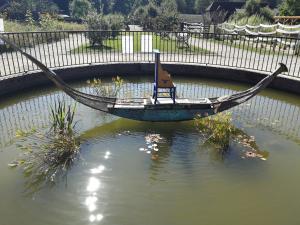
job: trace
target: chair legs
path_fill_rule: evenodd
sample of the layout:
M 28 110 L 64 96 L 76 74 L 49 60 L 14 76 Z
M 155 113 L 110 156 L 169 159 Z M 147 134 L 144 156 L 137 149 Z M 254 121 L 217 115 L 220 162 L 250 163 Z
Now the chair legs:
M 173 100 L 173 104 L 177 103 L 176 102 L 175 99 L 176 101 L 176 87 L 172 87 L 170 88 L 169 88 L 169 95 L 172 100 Z M 158 92 L 158 88 L 154 85 L 153 94 L 152 98 L 154 99 L 154 104 L 158 103 L 157 102 L 158 94 L 161 93 L 168 93 L 168 92 Z

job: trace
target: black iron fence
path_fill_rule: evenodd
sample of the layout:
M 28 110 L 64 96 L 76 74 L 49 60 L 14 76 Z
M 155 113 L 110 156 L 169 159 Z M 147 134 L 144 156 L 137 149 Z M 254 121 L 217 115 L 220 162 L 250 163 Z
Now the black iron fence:
M 284 75 L 300 78 L 300 39 L 289 37 L 239 35 L 235 34 L 200 33 L 186 32 L 172 32 L 132 31 L 55 31 L 53 32 L 36 32 L 14 33 L 4 33 L 3 35 L 21 47 L 25 51 L 34 56 L 51 68 L 58 68 L 70 66 L 107 63 L 134 62 L 154 63 L 153 49 L 159 49 L 161 53 L 161 61 L 165 63 L 188 63 L 206 65 L 212 65 L 236 68 L 241 68 L 269 72 L 274 70 L 279 62 L 285 63 L 290 71 Z M 8 45 L 0 43 L 0 79 L 4 79 L 16 75 L 22 75 L 39 69 L 18 52 L 15 51 Z

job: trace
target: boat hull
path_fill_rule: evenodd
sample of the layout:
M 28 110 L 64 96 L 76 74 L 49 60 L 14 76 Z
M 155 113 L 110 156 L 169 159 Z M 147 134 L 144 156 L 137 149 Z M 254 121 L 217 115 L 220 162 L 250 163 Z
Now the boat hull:
M 198 116 L 203 117 L 215 114 L 213 110 L 214 109 L 209 108 L 187 109 L 152 109 L 143 109 L 121 108 L 115 108 L 110 110 L 110 113 L 120 117 L 122 117 L 135 120 L 144 121 L 160 122 L 179 121 L 185 121 L 192 120 L 196 117 Z

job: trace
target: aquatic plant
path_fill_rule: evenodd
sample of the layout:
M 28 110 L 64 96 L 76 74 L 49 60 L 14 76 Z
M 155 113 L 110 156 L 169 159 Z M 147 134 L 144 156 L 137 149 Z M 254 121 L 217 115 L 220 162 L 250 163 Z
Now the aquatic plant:
M 195 119 L 195 123 L 198 130 L 202 137 L 203 136 L 206 140 L 206 142 L 210 142 L 215 144 L 219 146 L 221 151 L 223 151 L 227 149 L 229 144 L 230 138 L 230 136 L 234 130 L 234 128 L 232 124 L 231 123 L 231 114 L 229 113 L 221 113 L 214 116 L 207 117 L 203 118 L 197 117 Z
M 97 78 L 91 79 L 93 80 L 88 80 L 87 83 L 93 88 L 95 93 L 100 96 L 109 97 L 116 97 L 117 95 L 120 91 L 124 82 L 124 81 L 121 77 L 117 76 L 112 78 L 112 84 L 107 84 L 103 83 L 101 79 Z
M 61 101 L 57 101 L 59 102 L 55 102 L 54 107 L 51 107 L 51 119 L 52 119 L 51 123 L 51 127 L 54 131 L 56 133 L 63 134 L 67 134 L 71 135 L 75 127 L 74 118 L 75 113 L 76 109 L 76 103 L 72 108 L 70 105 L 66 106 L 65 102 Z
M 14 161 L 7 166 L 12 167 L 22 167 L 24 175 L 27 179 L 25 186 L 26 191 L 30 194 L 40 190 L 45 184 L 55 184 L 59 177 L 66 175 L 68 170 L 73 164 L 75 160 L 79 158 L 80 148 L 80 140 L 75 136 L 74 127 L 75 129 L 74 115 L 76 110 L 75 106 L 66 105 L 63 101 L 58 101 L 51 109 L 51 126 L 49 131 L 38 131 L 34 129 L 27 131 L 18 130 L 16 135 L 19 139 L 17 146 L 22 152 L 20 158 Z
M 233 141 L 240 144 L 246 148 L 242 155 L 242 158 L 259 158 L 265 161 L 268 156 L 268 152 L 260 150 L 256 144 L 254 136 L 250 136 L 240 129 L 239 129 L 232 124 L 232 114 L 228 112 L 226 113 L 220 113 L 213 116 L 202 118 L 199 116 L 195 118 L 195 123 L 196 127 L 203 139 L 203 144 L 211 144 L 215 145 L 219 152 L 223 155 L 229 149 L 230 141 Z

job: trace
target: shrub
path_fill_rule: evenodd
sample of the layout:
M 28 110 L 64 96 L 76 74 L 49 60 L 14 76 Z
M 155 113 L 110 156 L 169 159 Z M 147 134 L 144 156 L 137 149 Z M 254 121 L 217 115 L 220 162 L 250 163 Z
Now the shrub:
M 22 23 L 15 21 L 4 20 L 5 32 L 21 32 L 44 31 L 51 31 L 72 30 L 85 30 L 86 26 L 82 24 L 70 23 L 60 21 L 54 18 L 49 14 L 45 14 L 41 15 L 41 19 L 38 23 L 34 21 L 30 18 L 30 14 L 31 13 L 27 14 L 27 21 Z M 7 36 L 9 40 L 15 43 L 20 47 L 32 47 L 37 44 L 48 43 L 61 40 L 63 38 L 69 37 L 67 32 L 50 32 L 48 33 L 12 34 L 8 35 Z M 9 45 L 0 45 L 0 52 L 10 51 L 12 50 Z
M 123 16 L 120 14 L 110 14 L 104 17 L 109 25 L 111 31 L 112 29 L 111 36 L 112 38 L 116 38 L 119 34 L 118 30 L 119 31 L 124 28 L 125 23 L 123 22 L 125 21 L 124 16 Z
M 175 3 L 171 1 L 165 1 L 158 5 L 151 2 L 145 6 L 141 6 L 137 8 L 134 12 L 132 16 L 132 20 L 133 22 L 142 26 L 146 29 L 149 30 L 175 30 L 178 28 L 179 22 L 177 7 Z
M 269 22 L 273 22 L 274 20 L 274 15 L 275 15 L 273 11 L 268 7 L 264 7 L 260 9 L 260 16 L 264 18 Z
M 268 24 L 269 24 L 269 21 L 264 17 L 257 15 L 253 15 L 249 17 L 248 16 L 239 18 L 235 16 L 236 14 L 234 14 L 229 20 L 230 23 L 233 23 L 237 25 L 247 25 L 245 24 L 251 25 Z M 238 16 L 242 16 L 243 15 L 236 15 Z
M 257 25 L 261 23 L 267 24 L 274 21 L 274 12 L 268 7 L 261 7 L 261 0 L 248 0 L 245 5 L 243 10 L 238 11 L 233 14 L 229 19 L 229 21 L 233 22 L 240 25 L 244 25 L 246 24 L 253 25 Z
M 299 16 L 300 14 L 300 1 L 298 0 L 283 0 L 279 8 L 280 15 L 285 16 Z
M 98 31 L 100 32 L 89 32 L 87 35 L 88 38 L 92 46 L 98 45 L 101 47 L 103 47 L 103 41 L 109 38 L 110 35 L 109 32 L 104 32 L 110 29 L 109 24 L 105 18 L 106 17 L 102 14 L 91 13 L 87 18 L 87 22 L 88 28 L 89 30 Z
M 247 0 L 244 9 L 245 7 L 245 11 L 247 14 L 249 16 L 257 14 L 261 13 L 260 12 L 260 8 L 261 0 Z

